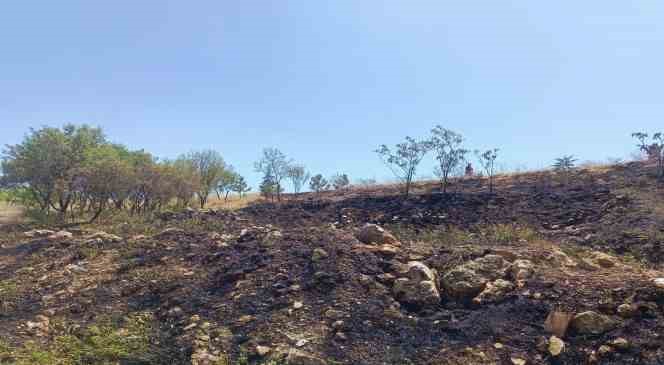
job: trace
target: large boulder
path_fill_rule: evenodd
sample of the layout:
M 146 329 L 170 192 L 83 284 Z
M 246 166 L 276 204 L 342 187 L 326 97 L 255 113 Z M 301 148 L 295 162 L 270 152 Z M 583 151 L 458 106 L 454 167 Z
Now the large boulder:
M 612 319 L 611 317 L 591 311 L 587 311 L 576 315 L 573 319 L 571 324 L 577 333 L 589 335 L 599 335 L 612 330 L 618 326 L 618 322 Z
M 489 255 L 463 264 L 454 268 L 446 273 L 441 280 L 442 285 L 447 293 L 453 298 L 461 300 L 468 300 L 473 298 L 480 294 L 486 287 L 487 283 L 505 277 L 508 264 L 501 256 L 493 255 Z
M 357 236 L 358 240 L 363 243 L 368 244 L 378 244 L 380 245 L 385 244 L 396 245 L 400 245 L 399 241 L 389 232 L 383 228 L 377 225 L 373 224 L 367 224 L 359 230 Z
M 398 301 L 407 305 L 417 308 L 430 307 L 437 306 L 441 299 L 437 284 L 437 276 L 436 272 L 417 260 L 408 263 L 403 273 L 405 277 L 398 278 L 394 281 L 393 290 L 393 294 Z

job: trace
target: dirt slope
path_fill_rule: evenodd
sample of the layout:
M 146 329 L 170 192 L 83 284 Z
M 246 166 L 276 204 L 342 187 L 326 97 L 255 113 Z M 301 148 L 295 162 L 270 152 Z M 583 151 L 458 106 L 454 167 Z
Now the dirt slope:
M 499 178 L 496 196 L 487 194 L 480 179 L 457 181 L 455 195 L 430 194 L 433 184 L 420 184 L 415 195 L 405 200 L 389 187 L 328 193 L 321 200 L 306 194 L 280 204 L 255 204 L 238 211 L 190 211 L 165 214 L 144 226 L 133 221 L 72 231 L 73 237 L 25 237 L 22 232 L 29 227 L 5 227 L 0 250 L 0 335 L 5 344 L 0 347 L 0 361 L 7 363 L 47 363 L 56 357 L 60 363 L 116 363 L 211 364 L 246 363 L 339 364 L 626 364 L 664 364 L 664 290 L 655 279 L 663 277 L 661 249 L 664 203 L 659 187 L 640 164 L 580 171 L 568 184 L 560 184 L 544 172 Z M 550 349 L 552 333 L 545 323 L 552 313 L 575 315 L 567 331 L 557 334 L 566 346 L 559 356 Z M 368 222 L 386 228 L 385 236 L 362 242 L 358 233 Z M 101 320 L 108 325 L 108 333 L 99 330 Z M 100 229 L 116 235 L 95 235 Z M 122 342 L 127 336 L 143 341 Z

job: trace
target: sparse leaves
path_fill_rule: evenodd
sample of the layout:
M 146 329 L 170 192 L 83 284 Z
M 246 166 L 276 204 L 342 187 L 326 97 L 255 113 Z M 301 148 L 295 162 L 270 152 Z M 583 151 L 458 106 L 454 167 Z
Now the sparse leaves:
M 459 134 L 438 125 L 431 131 L 432 135 L 430 143 L 436 155 L 435 157 L 438 163 L 435 173 L 441 179 L 441 189 L 443 193 L 447 192 L 448 181 L 451 174 L 465 161 L 466 155 L 469 151 L 461 147 L 464 138 Z
M 481 152 L 476 149 L 475 154 L 477 155 L 480 165 L 487 176 L 489 180 L 489 192 L 493 194 L 494 188 L 495 166 L 495 161 L 497 160 L 499 149 L 495 148 Z
M 385 145 L 381 145 L 375 152 L 378 153 L 383 162 L 388 166 L 393 173 L 404 185 L 404 192 L 407 197 L 409 195 L 412 183 L 418 166 L 424 157 L 431 148 L 431 143 L 428 141 L 418 141 L 410 137 L 406 137 L 404 142 L 396 145 L 394 151 Z
M 333 176 L 331 180 L 332 180 L 332 186 L 333 186 L 335 190 L 343 190 L 349 187 L 350 183 L 350 181 L 347 175 L 348 174 L 338 174 L 334 176 Z
M 309 186 L 312 192 L 313 191 L 318 197 L 320 193 L 328 189 L 329 189 L 329 183 L 321 174 L 317 174 L 310 179 L 310 182 Z
M 293 187 L 294 193 L 300 193 L 302 188 L 310 178 L 310 174 L 303 165 L 293 165 L 288 167 L 287 176 L 290 180 Z
M 648 141 L 649 133 L 637 132 L 632 134 L 632 137 L 636 138 L 639 142 L 638 146 L 640 150 L 646 154 L 650 160 L 653 160 L 657 162 L 658 175 L 659 179 L 664 179 L 664 135 L 660 132 L 654 133 L 651 138 L 651 142 L 649 144 Z
M 264 148 L 261 159 L 254 164 L 255 171 L 264 174 L 263 182 L 271 181 L 275 188 L 273 189 L 279 201 L 281 198 L 281 193 L 283 189 L 281 184 L 283 180 L 287 175 L 291 162 L 278 148 Z

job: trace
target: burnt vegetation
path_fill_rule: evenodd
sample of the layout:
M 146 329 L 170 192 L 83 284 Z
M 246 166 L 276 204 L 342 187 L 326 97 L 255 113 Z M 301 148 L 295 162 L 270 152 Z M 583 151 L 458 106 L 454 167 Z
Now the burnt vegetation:
M 372 179 L 351 179 L 347 174 L 314 174 L 276 148 L 264 149 L 254 167 L 262 179 L 256 193 L 264 197 L 240 209 L 210 208 L 212 200 L 227 201 L 251 191 L 245 179 L 215 150 L 190 152 L 174 160 L 165 160 L 109 142 L 100 130 L 86 125 L 32 130 L 21 144 L 7 147 L 3 158 L 2 199 L 25 207 L 31 219 L 0 227 L 0 363 L 15 364 L 511 364 L 660 364 L 664 362 L 664 265 L 664 199 L 661 192 L 661 135 L 635 134 L 644 160 L 601 166 L 578 165 L 575 156 L 561 156 L 549 170 L 508 174 L 498 173 L 499 150 L 493 148 L 471 153 L 461 135 L 437 125 L 428 139 L 408 138 L 394 148 L 382 146 L 376 151 L 398 179 L 396 184 L 378 184 Z M 428 157 L 436 167 L 436 181 L 417 181 L 417 174 Z

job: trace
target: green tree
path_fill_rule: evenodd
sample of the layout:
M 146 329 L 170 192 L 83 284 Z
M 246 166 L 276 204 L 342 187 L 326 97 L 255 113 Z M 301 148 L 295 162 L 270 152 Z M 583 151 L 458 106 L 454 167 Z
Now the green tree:
M 264 177 L 263 181 L 270 180 L 275 187 L 274 190 L 278 200 L 281 200 L 282 184 L 283 179 L 287 176 L 291 162 L 281 151 L 276 148 L 265 148 L 260 159 L 254 165 L 255 171 L 262 173 Z
M 316 197 L 320 197 L 321 193 L 329 188 L 329 182 L 320 174 L 318 174 L 314 176 L 310 179 L 309 188 L 315 193 Z
M 412 182 L 416 174 L 417 167 L 430 149 L 431 145 L 429 141 L 417 141 L 410 137 L 406 137 L 405 142 L 397 144 L 395 150 L 393 151 L 385 145 L 381 145 L 375 152 L 380 156 L 381 160 L 385 163 L 404 186 L 404 193 L 408 198 L 411 188 Z
M 632 134 L 633 137 L 639 140 L 639 144 L 637 145 L 641 151 L 647 154 L 648 158 L 657 162 L 658 179 L 664 179 L 664 134 L 658 132 L 653 134 L 650 143 L 648 143 L 649 133 L 637 132 Z
M 572 171 L 575 167 L 575 164 L 577 160 L 573 155 L 567 155 L 556 159 L 552 166 L 554 171 L 563 177 L 565 183 L 569 182 L 570 175 Z
M 226 166 L 224 159 L 217 151 L 211 150 L 190 152 L 185 158 L 192 162 L 196 169 L 199 177 L 199 185 L 197 192 L 201 208 L 204 208 L 209 196 L 218 186 L 220 180 L 223 176 Z
M 237 193 L 241 199 L 243 197 L 245 193 L 251 191 L 251 187 L 249 187 L 244 177 L 238 175 L 236 180 L 232 187 L 233 191 Z
M 333 186 L 335 190 L 342 190 L 347 189 L 350 185 L 350 180 L 347 174 L 336 174 L 336 175 L 332 177 L 331 182 L 332 180 L 332 186 Z
M 216 189 L 218 198 L 220 199 L 222 194 L 224 195 L 224 201 L 228 201 L 228 196 L 234 189 L 240 176 L 229 166 L 222 174 Z
M 293 187 L 294 194 L 300 193 L 302 188 L 310 178 L 310 173 L 306 169 L 304 165 L 292 165 L 288 167 L 287 176 L 290 180 Z
M 448 183 L 450 175 L 456 169 L 465 161 L 465 156 L 469 151 L 461 147 L 464 138 L 459 134 L 438 125 L 432 131 L 432 136 L 430 141 L 431 145 L 435 152 L 435 157 L 438 163 L 436 174 L 439 175 L 441 184 L 441 191 L 446 194 Z
M 79 175 L 87 155 L 90 150 L 106 143 L 102 130 L 86 125 L 79 126 L 65 125 L 62 129 L 46 127 L 39 129 L 32 129 L 20 144 L 7 146 L 2 157 L 3 185 L 11 187 L 18 187 L 25 188 L 42 211 L 48 212 L 50 208 L 55 209 L 63 218 L 71 206 L 80 188 L 80 180 Z
M 480 164 L 487 176 L 489 180 L 489 192 L 492 194 L 494 191 L 495 164 L 496 159 L 497 160 L 499 149 L 495 148 L 481 152 L 477 149 L 475 152 L 478 158 Z

